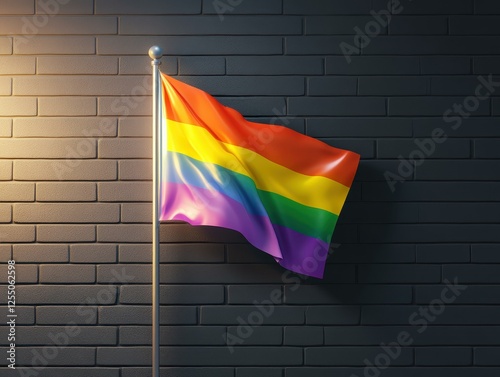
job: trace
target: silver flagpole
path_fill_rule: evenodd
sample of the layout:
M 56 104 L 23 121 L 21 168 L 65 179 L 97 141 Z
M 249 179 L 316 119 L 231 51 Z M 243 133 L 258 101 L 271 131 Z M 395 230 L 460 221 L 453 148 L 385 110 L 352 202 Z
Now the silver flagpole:
M 153 59 L 152 63 L 153 73 L 153 128 L 152 132 L 153 140 L 153 197 L 152 201 L 153 205 L 152 232 L 152 377 L 160 377 L 160 281 L 159 277 L 160 269 L 160 246 L 159 233 L 160 227 L 159 220 L 160 200 L 159 196 L 160 190 L 160 171 L 162 130 L 161 129 L 161 119 L 162 113 L 160 75 L 159 70 L 160 60 L 163 54 L 162 48 L 154 46 L 149 49 L 149 56 Z

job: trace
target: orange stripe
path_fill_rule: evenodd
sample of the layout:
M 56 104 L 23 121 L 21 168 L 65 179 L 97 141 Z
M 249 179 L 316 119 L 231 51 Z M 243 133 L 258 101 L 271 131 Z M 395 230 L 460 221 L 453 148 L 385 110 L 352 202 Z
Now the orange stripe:
M 246 120 L 235 110 L 224 106 L 207 93 L 162 74 L 163 88 L 163 96 L 168 99 L 166 103 L 167 119 L 178 122 L 203 127 L 209 131 L 217 140 L 251 150 L 276 163 L 301 174 L 312 176 L 323 176 L 350 187 L 354 178 L 360 156 L 352 152 L 335 148 L 313 138 L 306 136 L 284 127 L 250 122 Z

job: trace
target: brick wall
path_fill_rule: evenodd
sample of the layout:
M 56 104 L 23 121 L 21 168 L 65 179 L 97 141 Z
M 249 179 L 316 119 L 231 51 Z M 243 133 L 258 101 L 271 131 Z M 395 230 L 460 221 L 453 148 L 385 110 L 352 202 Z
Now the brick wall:
M 18 372 L 6 368 L 8 326 L 0 326 L 0 376 L 79 377 L 150 377 L 151 104 L 149 47 L 157 43 L 165 49 L 162 70 L 211 93 L 252 120 L 283 124 L 335 146 L 360 152 L 362 159 L 356 180 L 334 236 L 334 247 L 323 282 L 286 273 L 270 258 L 248 246 L 240 235 L 226 230 L 174 224 L 161 225 L 162 376 L 177 377 L 351 377 L 355 376 L 420 377 L 488 377 L 500 374 L 500 158 L 500 103 L 496 73 L 500 75 L 500 5 L 495 0 L 401 0 L 392 4 L 376 0 L 0 0 L 0 198 L 0 322 L 7 322 L 7 261 L 14 258 L 17 268 L 17 362 Z

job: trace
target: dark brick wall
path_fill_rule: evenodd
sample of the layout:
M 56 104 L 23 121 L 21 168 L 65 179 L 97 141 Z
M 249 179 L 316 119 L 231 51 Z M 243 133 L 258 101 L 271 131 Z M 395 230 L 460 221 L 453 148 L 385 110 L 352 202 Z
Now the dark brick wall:
M 207 91 L 253 120 L 283 124 L 334 146 L 353 150 L 363 155 L 359 171 L 338 225 L 324 280 L 309 279 L 284 271 L 270 258 L 249 246 L 240 235 L 226 230 L 174 224 L 162 224 L 161 277 L 161 360 L 163 377 L 491 377 L 500 375 L 500 89 L 500 4 L 494 0 L 366 0 L 5 0 L 0 3 L 0 238 L 0 296 L 2 324 L 7 315 L 7 259 L 17 261 L 17 364 L 23 370 L 7 370 L 5 356 L 0 361 L 0 376 L 77 377 L 150 377 L 151 144 L 148 48 L 157 43 L 165 49 L 162 70 Z M 6 356 L 8 326 L 0 326 L 0 350 Z

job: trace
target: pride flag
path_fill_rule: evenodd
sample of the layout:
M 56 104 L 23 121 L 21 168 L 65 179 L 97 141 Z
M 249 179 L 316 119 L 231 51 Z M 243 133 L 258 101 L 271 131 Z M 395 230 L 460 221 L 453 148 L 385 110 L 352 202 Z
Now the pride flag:
M 161 73 L 163 110 L 162 129 L 163 137 L 160 200 L 160 221 L 179 220 L 195 225 L 217 226 L 238 231 L 255 247 L 273 256 L 280 265 L 297 273 L 322 278 L 333 231 L 353 180 L 359 161 L 359 154 L 331 147 L 320 141 L 280 126 L 255 123 L 246 120 L 235 110 L 224 106 L 208 94 Z

